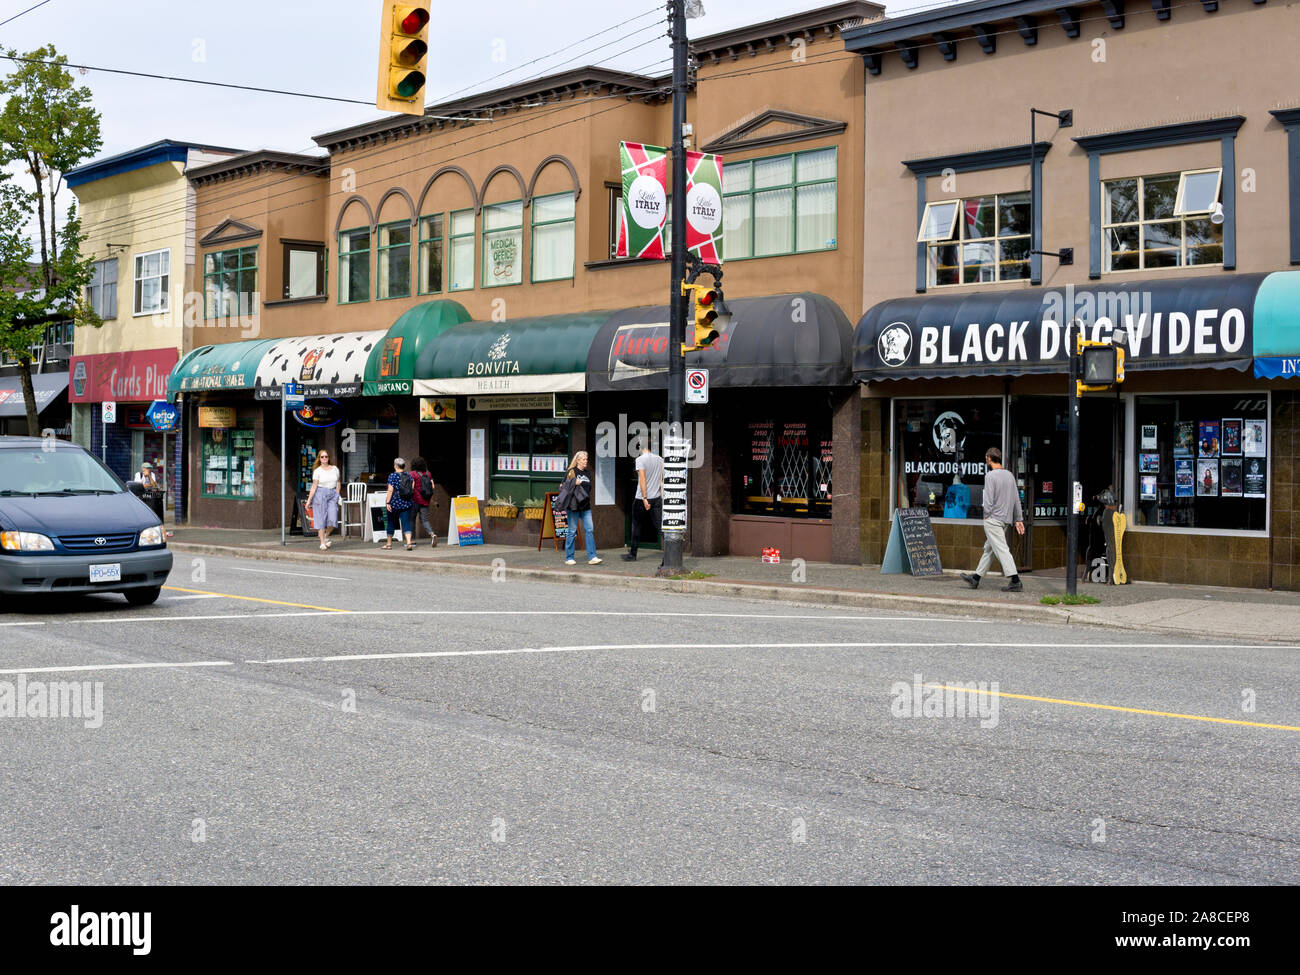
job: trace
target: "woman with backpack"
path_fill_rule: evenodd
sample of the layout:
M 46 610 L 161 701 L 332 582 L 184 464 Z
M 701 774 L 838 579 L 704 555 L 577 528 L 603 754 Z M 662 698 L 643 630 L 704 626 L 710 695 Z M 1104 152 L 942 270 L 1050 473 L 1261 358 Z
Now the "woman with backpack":
M 399 526 L 405 538 L 405 547 L 409 551 L 414 549 L 412 538 L 412 519 L 414 503 L 414 482 L 411 474 L 407 472 L 405 459 L 398 457 L 394 461 L 394 471 L 390 473 L 387 480 L 388 488 L 386 497 L 387 523 L 387 538 L 383 548 L 390 551 Z
M 602 560 L 597 556 L 590 500 L 591 492 L 591 479 L 587 472 L 588 454 L 584 451 L 578 451 L 573 458 L 554 504 L 567 512 L 566 565 L 575 565 L 576 533 L 580 521 L 583 529 L 589 565 L 601 564 Z
M 433 498 L 433 481 L 426 462 L 423 457 L 417 457 L 411 463 L 411 467 L 414 491 L 415 512 L 429 535 L 431 547 L 436 547 L 437 541 L 436 534 L 430 520 L 429 511 Z

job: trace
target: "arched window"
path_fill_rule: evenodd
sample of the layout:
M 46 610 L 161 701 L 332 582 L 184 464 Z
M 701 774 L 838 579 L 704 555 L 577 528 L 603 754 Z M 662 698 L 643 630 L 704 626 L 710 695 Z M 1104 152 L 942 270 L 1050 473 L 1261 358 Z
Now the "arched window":
M 473 289 L 474 285 L 474 262 L 475 216 L 478 198 L 473 182 L 462 168 L 453 165 L 441 167 L 430 179 L 421 195 L 417 225 L 418 248 L 417 269 L 417 292 L 422 295 Z
M 344 204 L 336 224 L 338 247 L 339 268 L 337 292 L 337 300 L 339 304 L 363 302 L 370 300 L 370 256 L 373 245 L 373 216 L 367 203 L 359 197 L 353 197 Z
M 411 296 L 412 243 L 412 221 L 413 205 L 408 194 L 402 189 L 392 189 L 381 199 L 377 220 L 377 280 L 376 295 L 379 300 Z

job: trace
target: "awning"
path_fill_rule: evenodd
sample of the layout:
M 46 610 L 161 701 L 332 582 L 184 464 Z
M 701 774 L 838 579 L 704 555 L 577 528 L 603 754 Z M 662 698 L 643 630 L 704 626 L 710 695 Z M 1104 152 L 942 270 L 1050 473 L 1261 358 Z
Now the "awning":
M 263 355 L 256 369 L 255 398 L 265 400 L 280 398 L 280 386 L 286 382 L 301 383 L 305 396 L 331 398 L 361 396 L 364 372 L 371 351 L 381 344 L 386 330 L 348 332 L 275 340 Z
M 469 322 L 471 317 L 467 310 L 457 302 L 449 300 L 434 300 L 422 304 L 401 315 L 388 330 L 382 341 L 371 350 L 364 372 L 364 395 L 408 395 L 412 393 L 412 385 L 420 353 L 433 339 L 454 326 Z
M 1300 271 L 1286 271 L 1269 274 L 1260 287 L 1255 299 L 1254 314 L 1254 375 L 1259 378 L 1300 378 Z
M 35 373 L 31 375 L 38 414 L 48 407 L 59 395 L 67 389 L 69 381 L 69 372 L 58 373 Z M 24 417 L 26 413 L 26 404 L 19 375 L 0 378 L 0 417 Z
M 711 348 L 686 354 L 686 366 L 709 368 L 709 383 L 716 387 L 761 386 L 851 386 L 852 326 L 843 312 L 832 300 L 820 294 L 804 293 L 726 300 L 731 315 Z M 666 305 L 620 311 L 609 316 L 592 344 L 587 363 L 588 389 L 595 391 L 668 388 L 669 312 Z M 693 326 L 687 321 L 688 336 Z
M 504 322 L 470 322 L 452 327 L 426 344 L 417 359 L 412 392 L 421 396 L 570 392 L 585 391 L 588 353 L 594 339 L 610 312 L 511 319 Z
M 1069 367 L 1063 325 L 1076 318 L 1084 324 L 1088 340 L 1109 341 L 1115 328 L 1127 328 L 1130 338 L 1126 370 L 1204 368 L 1247 370 L 1255 353 L 1252 336 L 1256 297 L 1267 274 L 1221 274 L 1142 281 L 1113 281 L 1102 287 L 1070 287 L 946 293 L 879 302 L 863 316 L 854 332 L 853 376 L 861 382 L 892 379 L 1066 372 Z
M 258 366 L 266 352 L 275 344 L 277 340 L 263 339 L 203 346 L 188 353 L 173 369 L 167 385 L 168 399 L 174 399 L 176 394 L 186 392 L 248 389 L 253 387 Z

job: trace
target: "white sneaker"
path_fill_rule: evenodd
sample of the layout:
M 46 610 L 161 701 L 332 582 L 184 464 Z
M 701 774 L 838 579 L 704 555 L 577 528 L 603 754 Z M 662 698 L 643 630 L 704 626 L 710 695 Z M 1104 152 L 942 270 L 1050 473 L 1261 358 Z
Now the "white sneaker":
M 598 557 L 594 557 L 588 561 L 588 565 L 594 565 L 601 564 L 603 560 Z
M 576 559 L 567 559 L 565 562 L 566 565 L 576 565 Z

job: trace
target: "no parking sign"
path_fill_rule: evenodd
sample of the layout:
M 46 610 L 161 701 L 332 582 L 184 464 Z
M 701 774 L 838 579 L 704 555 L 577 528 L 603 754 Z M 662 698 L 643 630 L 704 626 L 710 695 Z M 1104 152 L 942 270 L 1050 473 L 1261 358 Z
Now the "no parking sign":
M 685 373 L 685 402 L 695 404 L 708 404 L 708 386 L 709 374 L 707 369 L 701 368 L 688 368 Z

